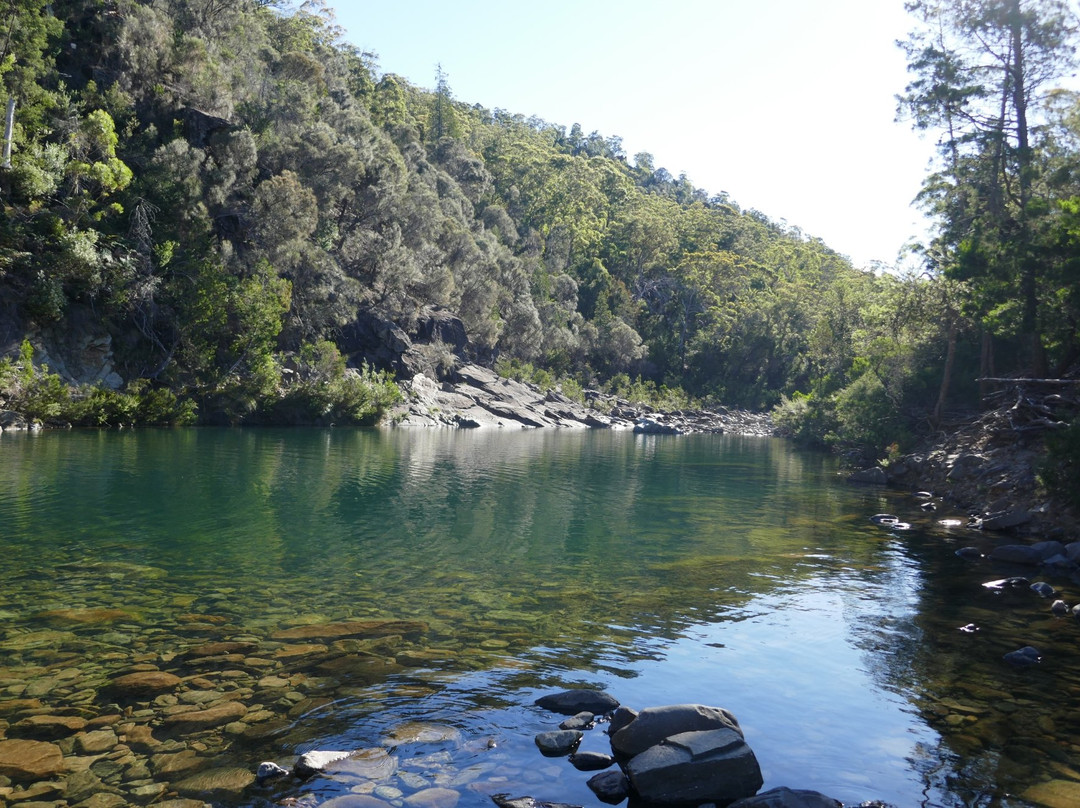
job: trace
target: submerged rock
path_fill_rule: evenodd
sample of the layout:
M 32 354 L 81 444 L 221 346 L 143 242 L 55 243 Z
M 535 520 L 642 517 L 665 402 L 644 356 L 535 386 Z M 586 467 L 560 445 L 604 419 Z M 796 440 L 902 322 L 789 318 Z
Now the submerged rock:
M 769 790 L 756 795 L 738 800 L 727 807 L 730 808 L 843 808 L 843 803 L 818 792 L 809 790 L 795 790 L 785 787 L 780 787 Z
M 0 775 L 5 776 L 16 782 L 38 781 L 60 774 L 65 768 L 63 754 L 59 746 L 49 742 L 19 739 L 0 740 Z
M 534 703 L 547 710 L 564 715 L 572 716 L 585 711 L 598 715 L 603 715 L 613 711 L 619 706 L 618 700 L 603 691 L 588 689 L 572 689 L 538 698 Z

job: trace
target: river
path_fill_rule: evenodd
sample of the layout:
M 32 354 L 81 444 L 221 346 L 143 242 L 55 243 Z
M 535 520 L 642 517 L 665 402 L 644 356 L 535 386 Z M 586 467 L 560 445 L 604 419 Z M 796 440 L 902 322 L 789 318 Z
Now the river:
M 607 431 L 179 429 L 2 434 L 0 445 L 0 722 L 4 737 L 54 746 L 64 760 L 52 770 L 0 779 L 0 799 L 78 800 L 97 792 L 142 804 L 179 795 L 224 806 L 309 805 L 366 795 L 364 805 L 411 805 L 410 796 L 435 787 L 457 793 L 458 806 L 488 806 L 494 792 L 581 805 L 599 804 L 566 759 L 541 757 L 532 739 L 561 720 L 533 705 L 536 697 L 569 687 L 600 687 L 631 708 L 690 702 L 726 707 L 736 715 L 761 766 L 765 787 L 813 788 L 851 805 L 875 798 L 898 806 L 1065 806 L 1079 801 L 1080 627 L 1026 588 L 997 593 L 981 584 L 1019 571 L 956 557 L 957 548 L 995 540 L 939 521 L 953 513 L 927 512 L 907 493 L 846 485 L 830 457 L 797 451 L 782 440 L 728 436 L 646 436 Z M 251 774 L 262 759 L 289 765 L 297 754 L 314 749 L 369 750 L 337 773 L 253 784 Z M 1016 670 L 1001 655 L 1030 643 L 1044 653 L 1040 665 Z M 884 529 L 868 518 L 886 510 L 912 522 L 911 530 Z M 602 725 L 586 734 L 582 749 L 607 751 Z M 1070 604 L 1080 597 L 1076 582 L 1050 580 Z

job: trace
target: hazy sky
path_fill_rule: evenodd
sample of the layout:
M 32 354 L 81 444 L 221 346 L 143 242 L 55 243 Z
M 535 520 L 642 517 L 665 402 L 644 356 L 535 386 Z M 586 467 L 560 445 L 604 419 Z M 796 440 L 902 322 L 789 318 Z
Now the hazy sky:
M 903 243 L 923 230 L 921 214 L 910 205 L 926 172 L 934 144 L 895 120 L 895 97 L 907 83 L 903 54 L 895 44 L 912 27 L 900 0 L 553 0 L 523 3 L 518 0 L 329 0 L 350 43 L 377 54 L 380 70 L 401 75 L 420 87 L 434 87 L 436 67 L 440 63 L 456 100 L 541 118 L 554 124 L 621 137 L 628 157 L 645 150 L 675 177 L 685 171 L 692 183 L 712 194 L 726 191 L 742 208 L 755 208 L 824 241 L 862 266 L 875 259 L 893 264 Z

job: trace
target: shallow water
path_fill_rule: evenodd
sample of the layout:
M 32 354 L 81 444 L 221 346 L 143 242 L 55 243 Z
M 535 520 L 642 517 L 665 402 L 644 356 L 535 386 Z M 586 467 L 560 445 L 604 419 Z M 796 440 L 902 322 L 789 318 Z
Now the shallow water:
M 1019 571 L 957 559 L 956 548 L 993 540 L 961 529 L 946 531 L 904 494 L 846 486 L 827 457 L 794 451 L 781 440 L 721 436 L 643 436 L 599 431 L 297 430 L 189 430 L 3 434 L 0 447 L 0 712 L 8 737 L 45 737 L 25 724 L 30 715 L 74 716 L 99 723 L 46 739 L 88 766 L 102 786 L 143 802 L 177 793 L 224 805 L 266 805 L 293 797 L 310 804 L 352 793 L 373 793 L 391 806 L 434 785 L 456 791 L 460 806 L 489 805 L 491 792 L 596 806 L 586 779 L 563 759 L 541 757 L 532 738 L 561 720 L 532 705 L 537 696 L 570 686 L 599 686 L 633 708 L 693 701 L 726 707 L 737 716 L 762 768 L 766 787 L 812 788 L 851 804 L 877 798 L 901 806 L 1017 806 L 1080 797 L 1077 736 L 1080 732 L 1080 627 L 1028 590 L 991 594 L 980 583 Z M 313 749 L 384 749 L 390 754 L 310 779 L 250 784 L 237 771 Z M 109 683 L 122 674 L 153 668 L 177 674 L 182 682 L 160 694 L 118 694 Z M 297 638 L 312 626 L 362 620 L 404 620 L 376 633 Z M 200 728 L 185 725 L 175 716 L 232 700 L 247 712 Z M 1029 643 L 1045 653 L 1041 665 L 1017 671 L 1001 655 Z M 118 744 L 91 761 L 81 734 L 112 727 Z M 916 527 L 900 534 L 875 526 L 869 515 L 894 511 Z M 581 748 L 607 751 L 602 726 L 588 733 Z M 1080 597 L 1075 582 L 1051 580 L 1070 604 Z M 151 729 L 151 742 L 124 743 L 137 724 Z M 217 641 L 241 644 L 223 653 L 193 653 Z M 425 722 L 425 740 L 409 743 L 409 722 Z M 61 772 L 56 797 L 74 796 Z

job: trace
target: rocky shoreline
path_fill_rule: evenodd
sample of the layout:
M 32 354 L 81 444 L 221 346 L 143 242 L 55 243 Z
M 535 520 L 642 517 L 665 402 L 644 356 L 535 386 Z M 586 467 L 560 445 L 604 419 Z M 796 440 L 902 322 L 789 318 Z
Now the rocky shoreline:
M 399 426 L 443 426 L 463 428 L 497 427 L 502 428 L 590 428 L 631 429 L 637 433 L 656 434 L 726 433 L 763 436 L 776 434 L 768 414 L 725 408 L 711 411 L 685 410 L 662 412 L 593 390 L 585 391 L 585 403 L 578 402 L 553 389 L 544 391 L 538 386 L 501 377 L 492 370 L 473 364 L 464 364 L 452 371 L 441 383 L 420 372 L 400 384 L 408 400 L 389 415 L 388 421 Z
M 1063 428 L 1075 414 L 1076 402 L 1062 395 L 1056 383 L 1016 381 L 1005 385 L 992 399 L 995 405 L 976 416 L 946 425 L 943 431 L 917 451 L 898 458 L 883 466 L 857 471 L 849 478 L 852 482 L 883 485 L 929 495 L 921 507 L 931 511 L 938 504 L 965 515 L 971 528 L 1023 538 L 1069 542 L 1080 538 L 1080 515 L 1060 501 L 1055 500 L 1042 484 L 1039 475 L 1046 457 L 1045 438 L 1052 431 Z

